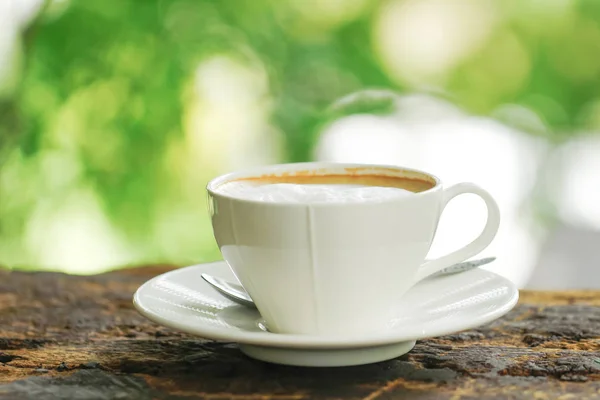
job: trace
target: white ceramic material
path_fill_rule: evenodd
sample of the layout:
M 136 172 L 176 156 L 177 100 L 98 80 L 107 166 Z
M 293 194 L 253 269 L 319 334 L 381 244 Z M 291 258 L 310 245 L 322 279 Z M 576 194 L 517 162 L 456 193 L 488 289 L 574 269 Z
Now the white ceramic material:
M 270 166 L 225 175 L 212 180 L 207 187 L 214 234 L 223 256 L 252 298 L 271 331 L 282 333 L 299 333 L 337 336 L 349 332 L 366 333 L 387 328 L 393 315 L 397 315 L 397 306 L 408 289 L 430 274 L 474 256 L 490 244 L 498 229 L 500 217 L 497 204 L 486 191 L 473 184 L 463 183 L 444 188 L 437 178 L 427 173 L 401 167 L 354 164 L 301 163 Z M 395 199 L 370 201 L 358 203 L 327 203 L 299 204 L 263 202 L 231 197 L 218 192 L 219 185 L 236 179 L 276 174 L 357 174 L 399 176 L 432 182 L 433 187 L 426 191 Z M 480 236 L 462 248 L 438 259 L 424 261 L 432 243 L 441 213 L 450 200 L 463 193 L 473 193 L 484 199 L 488 212 L 487 222 Z M 363 324 L 356 325 L 357 317 Z
M 392 316 L 388 328 L 368 334 L 359 334 L 371 321 L 358 313 L 353 315 L 355 328 L 335 337 L 327 336 L 271 333 L 266 330 L 263 319 L 256 309 L 240 306 L 221 296 L 200 277 L 203 272 L 235 282 L 234 276 L 225 262 L 214 262 L 180 269 L 155 277 L 140 287 L 134 295 L 134 303 L 139 312 L 151 320 L 163 325 L 208 339 L 231 341 L 239 343 L 241 351 L 253 358 L 276 363 L 306 366 L 337 366 L 362 364 L 391 359 L 410 351 L 416 340 L 453 333 L 490 322 L 509 312 L 518 300 L 518 290 L 510 281 L 491 272 L 477 269 L 459 274 L 428 278 L 418 283 L 407 292 L 398 305 L 396 314 Z
M 254 303 L 244 288 L 240 284 L 219 278 L 202 272 L 201 277 L 222 295 L 236 303 L 249 307 L 256 307 Z M 467 261 L 450 266 L 430 275 L 430 277 L 442 275 L 461 273 L 476 268 L 494 261 L 496 257 L 490 257 L 482 259 Z

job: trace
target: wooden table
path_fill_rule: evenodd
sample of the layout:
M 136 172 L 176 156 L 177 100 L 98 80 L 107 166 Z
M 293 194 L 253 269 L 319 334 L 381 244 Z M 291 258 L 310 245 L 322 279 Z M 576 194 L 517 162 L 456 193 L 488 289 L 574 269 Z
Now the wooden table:
M 410 353 L 395 360 L 365 366 L 321 369 L 279 366 L 255 361 L 242 355 L 235 344 L 208 341 L 155 325 L 139 315 L 132 307 L 131 295 L 142 282 L 171 268 L 167 266 L 154 266 L 84 277 L 52 273 L 32 273 L 0 271 L 0 399 L 339 399 L 600 399 L 600 292 L 523 292 L 518 306 L 504 318 L 478 329 L 419 342 Z

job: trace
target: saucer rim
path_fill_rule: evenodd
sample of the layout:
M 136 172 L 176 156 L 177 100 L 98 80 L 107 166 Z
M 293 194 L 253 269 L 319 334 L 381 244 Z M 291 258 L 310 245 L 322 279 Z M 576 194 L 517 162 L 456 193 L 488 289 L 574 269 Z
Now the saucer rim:
M 140 314 L 152 321 L 160 325 L 209 340 L 225 341 L 270 347 L 318 349 L 337 349 L 378 346 L 401 342 L 442 336 L 470 329 L 487 324 L 507 314 L 517 303 L 519 299 L 519 291 L 515 284 L 506 278 L 493 272 L 482 269 L 478 269 L 481 273 L 492 275 L 503 282 L 512 292 L 509 300 L 497 308 L 478 319 L 450 325 L 442 325 L 426 334 L 418 335 L 408 335 L 393 329 L 360 336 L 327 336 L 262 332 L 251 332 L 221 327 L 213 328 L 207 326 L 201 329 L 191 327 L 187 324 L 167 319 L 143 305 L 142 294 L 151 287 L 154 282 L 172 275 L 177 275 L 199 269 L 198 274 L 202 273 L 205 268 L 230 268 L 224 260 L 193 265 L 176 269 L 156 276 L 143 283 L 135 292 L 133 298 L 133 305 Z M 467 275 L 472 271 L 468 271 L 460 274 Z

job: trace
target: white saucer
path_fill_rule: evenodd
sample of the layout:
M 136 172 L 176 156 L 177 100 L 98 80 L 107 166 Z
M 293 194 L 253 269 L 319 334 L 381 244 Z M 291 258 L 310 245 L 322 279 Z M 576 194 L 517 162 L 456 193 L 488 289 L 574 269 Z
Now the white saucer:
M 512 309 L 518 300 L 518 290 L 510 281 L 489 271 L 478 269 L 458 274 L 426 279 L 411 289 L 403 298 L 398 317 L 390 322 L 390 328 L 369 335 L 334 337 L 273 333 L 266 331 L 257 310 L 237 305 L 221 296 L 201 278 L 201 272 L 237 281 L 226 263 L 222 261 L 178 269 L 153 278 L 141 286 L 134 295 L 134 305 L 140 313 L 156 323 L 209 339 L 239 342 L 240 350 L 249 356 L 260 360 L 282 364 L 305 366 L 342 366 L 364 364 L 395 358 L 411 350 L 416 340 L 453 333 L 488 323 L 502 316 Z

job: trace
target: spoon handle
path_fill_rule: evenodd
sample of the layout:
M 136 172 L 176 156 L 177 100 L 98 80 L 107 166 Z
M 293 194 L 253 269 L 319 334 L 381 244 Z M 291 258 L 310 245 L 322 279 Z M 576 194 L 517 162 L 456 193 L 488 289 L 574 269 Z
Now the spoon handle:
M 430 276 L 438 276 L 454 274 L 464 272 L 481 266 L 493 262 L 497 257 L 490 257 L 486 258 L 458 263 L 437 272 Z

